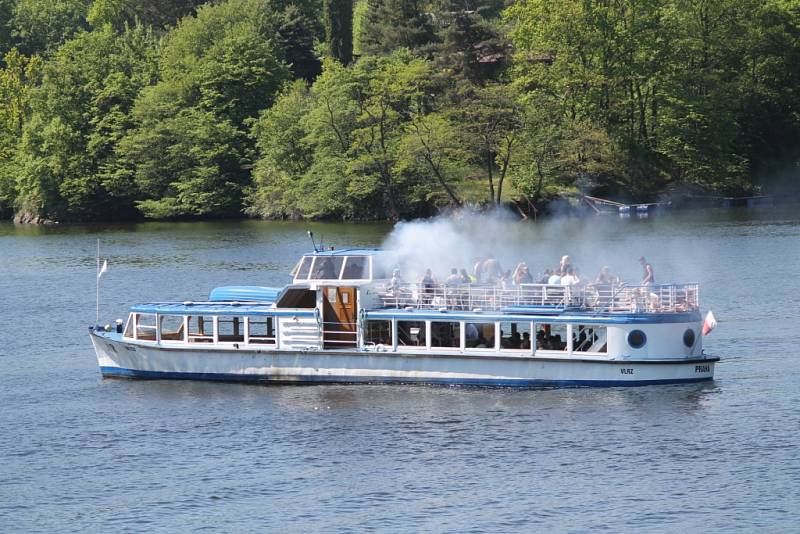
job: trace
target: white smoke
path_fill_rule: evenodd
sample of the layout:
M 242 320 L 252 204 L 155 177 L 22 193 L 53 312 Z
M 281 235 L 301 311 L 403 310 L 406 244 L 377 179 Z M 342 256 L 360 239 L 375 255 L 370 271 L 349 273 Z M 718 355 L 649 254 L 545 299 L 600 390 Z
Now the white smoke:
M 637 260 L 644 255 L 654 267 L 657 283 L 684 282 L 702 282 L 708 263 L 704 248 L 691 246 L 698 236 L 690 234 L 691 226 L 673 221 L 666 215 L 645 221 L 621 219 L 613 215 L 578 218 L 553 218 L 543 222 L 520 221 L 515 214 L 502 210 L 480 213 L 466 209 L 426 220 L 398 223 L 381 245 L 391 253 L 385 266 L 390 274 L 393 268 L 400 268 L 404 281 L 418 281 L 428 267 L 438 280 L 443 281 L 453 268 L 464 268 L 471 274 L 476 260 L 494 256 L 504 270 L 514 270 L 519 262 L 526 262 L 534 278 L 547 268 L 555 269 L 563 255 L 569 255 L 573 266 L 578 268 L 583 281 L 592 281 L 603 266 L 609 266 L 612 273 L 622 277 L 628 284 L 638 284 L 643 270 Z

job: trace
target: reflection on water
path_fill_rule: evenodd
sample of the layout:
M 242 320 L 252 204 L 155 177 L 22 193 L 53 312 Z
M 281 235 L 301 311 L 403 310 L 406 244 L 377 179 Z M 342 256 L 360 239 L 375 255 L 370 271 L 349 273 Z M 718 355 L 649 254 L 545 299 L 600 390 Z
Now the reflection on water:
M 255 386 L 193 382 L 101 380 L 85 329 L 94 317 L 95 238 L 99 236 L 111 269 L 103 279 L 102 314 L 108 319 L 121 316 L 134 301 L 202 299 L 213 286 L 231 284 L 283 285 L 297 257 L 310 249 L 306 229 L 337 246 L 378 246 L 390 230 L 388 225 L 238 221 L 37 227 L 0 223 L 0 365 L 4 377 L 0 395 L 0 515 L 4 530 L 240 530 L 528 531 L 548 528 L 560 531 L 727 530 L 734 524 L 743 530 L 789 531 L 797 528 L 796 490 L 800 475 L 795 430 L 800 422 L 800 352 L 791 334 L 797 327 L 800 218 L 794 212 L 718 212 L 599 223 L 569 220 L 560 226 L 530 228 L 529 265 L 547 267 L 552 252 L 588 235 L 592 246 L 619 262 L 619 271 L 637 277 L 636 257 L 646 254 L 662 277 L 699 280 L 704 308 L 713 308 L 721 324 L 705 342 L 706 351 L 722 357 L 714 383 L 625 389 L 537 390 L 407 386 Z M 584 254 L 584 271 L 595 269 L 588 254 Z

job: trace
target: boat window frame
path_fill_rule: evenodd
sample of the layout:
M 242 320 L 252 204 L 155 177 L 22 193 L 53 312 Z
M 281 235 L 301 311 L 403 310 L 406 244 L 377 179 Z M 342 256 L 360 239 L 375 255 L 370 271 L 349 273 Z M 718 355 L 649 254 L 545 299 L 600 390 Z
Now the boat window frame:
M 345 256 L 340 274 L 340 280 L 349 282 L 358 281 L 367 281 L 371 280 L 371 257 L 367 255 L 361 255 L 355 254 L 351 255 Z M 357 278 L 344 278 L 345 273 L 348 266 L 349 260 L 358 258 L 364 261 L 363 268 L 362 267 L 361 277 Z
M 499 351 L 504 353 L 519 354 L 534 354 L 536 349 L 536 340 L 535 336 L 536 328 L 536 322 L 532 320 L 514 320 L 510 316 L 508 320 L 498 320 L 498 332 L 497 336 L 499 345 Z M 530 331 L 529 333 L 531 346 L 527 349 L 523 348 L 518 349 L 505 347 L 502 346 L 502 338 L 499 332 L 502 330 L 501 325 L 504 323 L 528 324 Z
M 394 347 L 394 338 L 396 331 L 393 319 L 377 318 L 373 318 L 371 319 L 366 319 L 364 323 L 363 342 L 364 346 L 369 346 L 369 342 L 376 346 L 381 344 L 385 347 Z M 385 343 L 375 343 L 374 341 L 368 340 L 369 328 L 369 323 L 388 323 L 388 341 Z
M 426 345 L 430 349 L 449 351 L 458 351 L 463 350 L 463 344 L 464 334 L 463 321 L 456 319 L 441 318 L 443 319 L 434 319 L 426 321 L 429 334 Z M 433 345 L 433 333 L 434 323 L 449 324 L 457 325 L 458 342 L 456 346 Z
M 185 316 L 186 320 L 186 343 L 206 343 L 217 344 L 216 327 L 216 316 L 209 314 L 191 314 Z M 190 330 L 190 318 L 204 318 L 204 330 L 206 330 L 205 319 L 211 319 L 211 334 L 196 335 L 192 336 Z
M 135 339 L 135 322 L 134 318 L 135 312 L 130 312 L 127 319 L 125 328 L 123 331 L 123 339 Z
M 187 342 L 187 321 L 186 315 L 181 314 L 157 313 L 157 319 L 158 337 L 159 343 L 174 344 L 182 344 Z M 180 339 L 164 339 L 162 330 L 163 328 L 163 322 L 166 317 L 181 317 L 181 325 L 179 329 L 179 333 L 182 329 L 182 334 Z
M 291 274 L 294 280 L 299 281 L 307 281 L 310 276 L 313 263 L 314 255 L 303 255 L 301 258 L 293 268 Z M 308 259 L 312 260 L 306 273 L 305 277 L 300 277 L 297 275 L 301 272 L 304 262 Z
M 565 326 L 566 344 L 564 349 L 554 349 L 538 348 L 538 338 L 534 337 L 532 344 L 536 355 L 542 353 L 545 355 L 568 355 L 572 353 L 572 341 L 571 336 L 572 332 L 571 323 L 537 321 L 534 326 L 534 330 L 538 335 L 538 330 L 547 326 Z
M 419 352 L 425 350 L 429 350 L 430 346 L 429 325 L 430 321 L 426 321 L 422 319 L 410 317 L 412 318 L 397 318 L 396 322 L 393 328 L 394 332 L 393 346 L 395 351 L 400 352 Z M 399 335 L 401 322 L 417 323 L 421 324 L 421 332 L 424 337 L 424 343 L 420 345 L 404 345 L 400 343 Z
M 159 341 L 158 313 L 151 313 L 135 312 L 134 339 L 138 341 L 158 343 Z M 139 323 L 141 316 L 150 316 L 154 317 L 154 326 L 146 326 L 142 327 Z M 139 329 L 154 330 L 154 339 L 146 339 L 139 336 Z
M 245 344 L 249 345 L 264 346 L 277 346 L 278 342 L 278 324 L 277 317 L 270 315 L 244 315 L 245 322 L 244 328 L 245 336 Z M 251 319 L 263 320 L 267 326 L 267 334 L 272 330 L 272 336 L 257 336 L 256 339 L 263 339 L 263 342 L 259 341 L 253 342 L 250 331 Z
M 215 316 L 214 324 L 215 338 L 215 343 L 224 345 L 243 344 L 245 343 L 245 325 L 246 321 L 242 320 L 239 325 L 241 332 L 241 340 L 220 340 L 220 330 L 219 325 L 220 319 L 230 319 L 231 326 L 233 332 L 233 326 L 235 323 L 235 319 L 244 319 L 245 315 L 223 315 Z
M 609 341 L 608 336 L 608 329 L 607 325 L 603 325 L 588 323 L 577 323 L 569 325 L 573 328 L 570 334 L 572 345 L 570 352 L 574 354 L 585 355 L 589 355 L 608 356 L 608 345 Z M 580 327 L 589 327 L 595 331 L 602 329 L 606 331 L 605 351 L 583 351 L 577 350 L 572 341 L 572 336 L 580 331 Z
M 346 256 L 324 255 L 315 256 L 310 269 L 308 280 L 313 282 L 336 281 L 340 280 L 343 270 Z M 334 278 L 317 278 L 313 276 L 317 263 L 319 259 L 324 260 L 332 260 L 335 265 L 336 260 L 340 260 L 341 264 Z
M 499 322 L 496 320 L 488 321 L 490 320 L 462 320 L 462 327 L 464 335 L 462 339 L 464 340 L 462 344 L 463 350 L 485 352 L 497 352 L 500 346 L 499 341 Z M 494 332 L 493 337 L 493 345 L 484 347 L 466 347 L 466 330 L 467 324 L 484 325 L 492 324 Z

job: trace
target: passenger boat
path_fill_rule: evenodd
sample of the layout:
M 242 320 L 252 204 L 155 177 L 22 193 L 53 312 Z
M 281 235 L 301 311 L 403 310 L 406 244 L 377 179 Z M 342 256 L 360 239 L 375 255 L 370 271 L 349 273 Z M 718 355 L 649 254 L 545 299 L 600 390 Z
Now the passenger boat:
M 214 288 L 206 301 L 144 303 L 132 306 L 125 325 L 118 319 L 116 328 L 93 326 L 90 333 L 103 377 L 212 380 L 260 383 L 405 383 L 532 387 L 636 386 L 713 380 L 716 358 L 703 353 L 698 284 L 575 286 L 525 284 L 508 289 L 487 285 L 428 285 L 400 283 L 386 274 L 386 252 L 377 249 L 315 250 L 302 257 L 293 271 L 293 282 L 282 288 L 234 286 Z

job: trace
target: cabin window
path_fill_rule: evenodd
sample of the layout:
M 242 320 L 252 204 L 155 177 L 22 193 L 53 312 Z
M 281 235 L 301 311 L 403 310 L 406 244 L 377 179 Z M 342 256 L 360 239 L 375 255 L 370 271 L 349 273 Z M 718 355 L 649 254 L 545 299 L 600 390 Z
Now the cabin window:
M 447 322 L 431 321 L 431 346 L 439 348 L 460 348 L 461 335 L 459 322 Z
M 320 280 L 325 280 L 338 279 L 342 266 L 344 258 L 342 257 L 328 256 L 319 256 L 315 258 L 312 270 L 311 279 Z
M 210 343 L 214 341 L 214 335 L 213 316 L 187 316 L 188 336 L 189 342 L 203 342 Z
M 390 279 L 392 276 L 392 272 L 383 261 L 377 256 L 373 256 L 371 262 L 372 266 L 371 279 L 375 280 L 384 279 Z
M 124 337 L 129 338 L 133 338 L 134 317 L 131 313 L 128 318 L 126 326 L 124 333 Z
M 308 279 L 309 274 L 313 258 L 312 256 L 304 256 L 293 269 L 291 273 L 295 279 L 304 280 Z
M 182 341 L 184 336 L 184 320 L 183 316 L 169 315 L 161 315 L 159 319 L 160 321 L 160 339 L 163 341 Z
M 573 325 L 573 352 L 582 352 L 607 353 L 607 328 L 593 325 Z
M 316 308 L 316 292 L 305 288 L 290 288 L 283 293 L 276 305 L 279 308 Z
M 248 337 L 249 343 L 260 344 L 275 344 L 275 338 L 274 319 L 271 317 L 248 317 Z
M 218 341 L 223 342 L 244 342 L 244 321 L 242 317 L 220 316 L 217 321 L 218 325 Z
M 369 278 L 367 271 L 367 258 L 362 256 L 352 256 L 346 258 L 343 273 L 341 278 L 344 280 L 356 280 Z
M 465 346 L 468 348 L 487 348 L 491 349 L 495 348 L 495 323 L 475 323 L 471 322 L 465 324 Z
M 365 343 L 379 345 L 377 344 L 387 345 L 392 345 L 391 321 L 385 320 L 369 320 L 366 322 Z
M 500 322 L 500 337 L 501 347 L 505 349 L 515 349 L 530 350 L 533 336 L 530 321 L 523 322 Z
M 684 345 L 688 348 L 692 348 L 695 343 L 696 337 L 695 333 L 693 329 L 689 328 L 684 332 L 683 339 Z
M 537 350 L 563 351 L 567 351 L 568 340 L 566 324 L 556 323 L 552 324 L 537 324 L 536 345 Z
M 398 321 L 397 326 L 398 346 L 426 346 L 426 340 L 425 335 L 426 325 L 424 321 Z
M 156 332 L 157 328 L 156 323 L 156 314 L 137 314 L 136 319 L 136 339 L 141 340 L 155 341 L 157 339 Z

